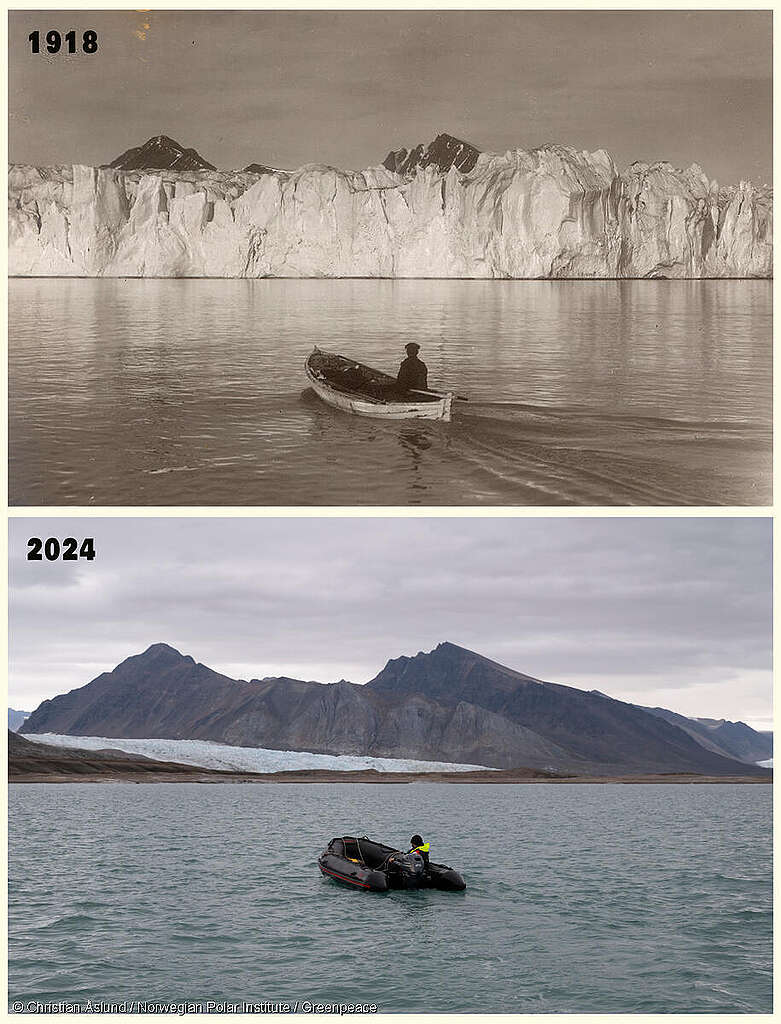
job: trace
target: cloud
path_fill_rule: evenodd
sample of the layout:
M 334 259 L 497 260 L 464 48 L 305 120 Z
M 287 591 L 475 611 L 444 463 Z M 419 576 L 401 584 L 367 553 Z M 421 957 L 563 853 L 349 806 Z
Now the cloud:
M 608 147 L 622 166 L 637 158 L 666 159 L 685 165 L 695 160 L 720 181 L 771 176 L 772 13 L 768 11 L 155 11 L 144 41 L 135 36 L 141 22 L 135 12 L 91 11 L 90 19 L 100 38 L 100 50 L 88 60 L 32 61 L 24 43 L 38 12 L 12 11 L 9 16 L 10 154 L 12 161 L 34 163 L 103 162 L 163 131 L 223 168 L 241 167 L 255 160 L 293 167 L 316 161 L 357 168 L 380 162 L 390 148 L 409 147 L 446 130 L 492 152 L 554 141 L 587 148 Z
M 708 717 L 769 716 L 771 688 L 771 537 L 769 520 L 745 518 L 577 518 L 275 518 L 12 520 L 10 528 L 11 704 L 24 708 L 77 685 L 157 641 L 165 641 L 225 674 L 248 677 L 284 674 L 328 682 L 344 677 L 365 683 L 392 657 L 429 649 L 446 638 L 532 675 Z M 94 536 L 98 556 L 92 563 L 26 562 L 26 539 L 32 536 Z

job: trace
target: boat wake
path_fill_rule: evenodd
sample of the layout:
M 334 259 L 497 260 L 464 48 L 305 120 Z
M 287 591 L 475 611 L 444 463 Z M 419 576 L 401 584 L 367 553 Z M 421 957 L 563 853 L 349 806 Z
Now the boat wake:
M 534 504 L 636 505 L 748 504 L 770 501 L 770 431 L 751 423 L 676 420 L 650 415 L 597 414 L 592 409 L 573 407 L 566 410 L 512 403 L 479 402 L 459 407 L 459 415 L 452 425 L 453 443 L 462 458 L 485 476 L 487 490 L 491 490 L 490 477 L 498 478 L 517 493 L 516 502 Z
M 357 500 L 369 504 L 666 506 L 675 505 L 766 504 L 771 498 L 770 428 L 754 422 L 667 418 L 643 412 L 605 414 L 584 406 L 557 407 L 485 400 L 456 403 L 451 423 L 416 420 L 377 422 L 329 409 L 315 397 L 304 394 L 302 405 L 310 418 L 310 445 L 323 453 L 337 453 L 343 480 L 351 490 L 342 500 L 351 504 Z

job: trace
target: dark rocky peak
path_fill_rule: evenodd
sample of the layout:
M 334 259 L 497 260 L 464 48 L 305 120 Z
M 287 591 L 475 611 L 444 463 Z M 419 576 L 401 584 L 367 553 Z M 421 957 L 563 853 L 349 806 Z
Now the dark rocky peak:
M 185 662 L 191 664 L 195 664 L 194 659 L 190 656 L 186 656 L 171 646 L 162 642 L 152 644 L 152 645 L 139 655 L 132 656 L 122 663 L 135 662 L 151 663 L 152 662 L 159 664 L 164 663 L 173 664 L 177 662 Z
M 137 656 L 142 657 L 148 654 L 154 654 L 167 652 L 168 653 L 172 653 L 182 657 L 181 653 L 170 645 L 163 642 L 158 642 L 151 645 L 143 652 Z
M 401 174 L 413 174 L 417 169 L 435 165 L 441 172 L 447 172 L 453 165 L 458 170 L 466 173 L 472 170 L 476 164 L 480 151 L 470 144 L 447 134 L 440 134 L 434 141 L 426 145 L 420 144 L 410 151 L 404 148 L 397 151 L 391 151 L 382 163 L 388 170 Z
M 164 135 L 159 135 L 150 139 L 141 146 L 127 150 L 108 165 L 112 168 L 124 170 L 169 169 L 180 171 L 207 170 L 217 170 L 214 166 L 206 161 L 193 149 L 186 149 L 174 140 Z
M 416 656 L 392 659 L 378 675 L 366 685 L 371 691 L 398 696 L 419 694 L 449 705 L 464 701 L 492 709 L 501 704 L 511 692 L 530 683 L 541 685 L 539 681 L 450 642 L 444 642 L 428 653 L 420 652 Z
M 260 175 L 267 174 L 275 174 L 275 169 L 259 163 L 252 163 L 243 168 L 243 173 L 251 173 Z
M 123 684 L 129 678 L 135 679 L 172 671 L 191 670 L 198 667 L 194 659 L 181 653 L 170 645 L 163 643 L 155 643 L 139 654 L 130 656 L 117 665 L 113 670 L 102 674 L 93 682 L 104 681 L 110 684 Z

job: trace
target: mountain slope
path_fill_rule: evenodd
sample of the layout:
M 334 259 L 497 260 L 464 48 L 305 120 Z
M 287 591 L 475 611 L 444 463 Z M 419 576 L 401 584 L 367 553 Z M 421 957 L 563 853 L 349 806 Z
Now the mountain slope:
M 680 727 L 706 748 L 750 764 L 773 758 L 773 746 L 772 735 L 755 731 L 744 723 L 700 718 L 691 719 L 663 708 L 645 708 L 643 709 Z
M 29 716 L 30 712 L 29 712 L 8 708 L 8 728 L 15 733 Z
M 630 765 L 637 771 L 685 771 L 698 764 L 700 770 L 716 774 L 734 769 L 734 762 L 722 755 L 704 748 L 681 729 L 632 705 L 595 693 L 541 681 L 514 671 L 450 643 L 442 643 L 431 653 L 391 660 L 366 688 L 384 695 L 426 695 L 448 705 L 456 701 L 469 701 L 511 721 L 524 724 L 579 757 L 618 771 L 622 765 Z
M 749 763 L 773 758 L 773 733 L 767 734 L 756 731 L 741 721 L 716 720 L 699 718 L 694 720 L 709 730 L 708 736 L 716 739 L 720 747 L 732 756 Z

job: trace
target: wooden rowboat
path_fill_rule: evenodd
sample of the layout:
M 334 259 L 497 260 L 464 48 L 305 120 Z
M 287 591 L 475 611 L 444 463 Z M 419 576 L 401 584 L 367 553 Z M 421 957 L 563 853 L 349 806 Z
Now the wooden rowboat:
M 450 421 L 453 393 L 419 392 L 404 391 L 399 388 L 395 378 L 341 355 L 323 351 L 315 347 L 304 363 L 306 375 L 314 391 L 326 403 L 341 410 L 371 417 L 393 419 L 421 418 Z

